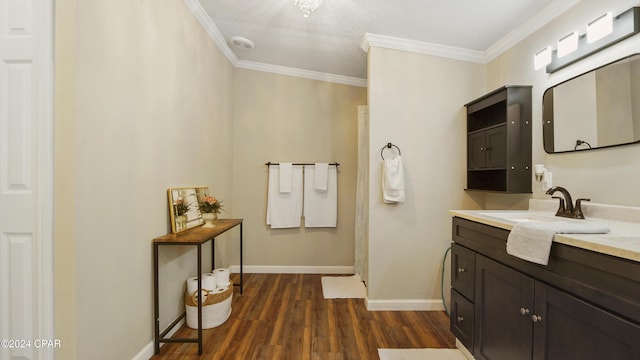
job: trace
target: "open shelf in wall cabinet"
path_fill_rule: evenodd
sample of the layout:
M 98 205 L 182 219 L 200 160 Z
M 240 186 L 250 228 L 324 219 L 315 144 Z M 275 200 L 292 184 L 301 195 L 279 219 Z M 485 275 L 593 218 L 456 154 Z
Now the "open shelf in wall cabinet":
M 532 132 L 531 115 L 531 86 L 504 86 L 466 104 L 467 116 L 467 190 L 477 190 L 510 193 L 531 193 L 531 170 L 532 166 L 531 153 L 531 136 Z

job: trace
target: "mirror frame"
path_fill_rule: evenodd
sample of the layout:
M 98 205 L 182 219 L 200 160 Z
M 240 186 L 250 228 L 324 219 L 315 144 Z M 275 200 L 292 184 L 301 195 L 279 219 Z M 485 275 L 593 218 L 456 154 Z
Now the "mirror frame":
M 584 72 L 550 87 L 545 90 L 542 97 L 542 115 L 543 137 L 543 147 L 545 152 L 549 154 L 554 154 L 580 152 L 590 150 L 596 150 L 634 144 L 640 143 L 640 139 L 635 141 L 623 143 L 581 149 L 558 151 L 549 151 L 547 147 L 547 142 L 551 139 L 551 145 L 553 145 L 554 137 L 554 129 L 553 125 L 554 121 L 553 114 L 553 98 L 546 99 L 547 92 L 552 91 L 556 87 L 589 73 L 594 72 L 608 66 L 630 58 L 636 56 L 640 56 L 640 53 L 634 53 L 618 59 L 590 70 Z
M 169 188 L 167 191 L 172 233 L 176 234 L 193 228 L 202 225 L 204 221 L 198 205 L 200 199 L 209 194 L 208 187 L 182 187 L 178 188 Z M 189 205 L 189 209 L 186 214 L 187 218 L 184 224 L 177 222 L 178 219 L 176 206 L 177 202 L 181 198 Z

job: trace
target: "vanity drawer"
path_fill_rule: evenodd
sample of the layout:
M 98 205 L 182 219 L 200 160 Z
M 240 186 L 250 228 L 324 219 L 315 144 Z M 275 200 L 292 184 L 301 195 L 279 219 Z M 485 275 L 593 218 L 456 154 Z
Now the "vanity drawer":
M 475 273 L 475 252 L 457 244 L 452 243 L 451 271 L 452 287 L 465 297 L 471 301 L 474 301 Z
M 455 336 L 469 351 L 473 351 L 474 327 L 474 304 L 468 300 L 454 289 L 452 289 L 451 292 L 450 330 Z

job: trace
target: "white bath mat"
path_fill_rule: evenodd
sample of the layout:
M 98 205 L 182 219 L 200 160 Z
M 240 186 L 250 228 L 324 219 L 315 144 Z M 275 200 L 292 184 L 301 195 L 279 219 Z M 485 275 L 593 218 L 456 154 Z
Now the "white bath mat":
M 380 360 L 467 360 L 467 358 L 457 349 L 425 348 L 427 349 L 378 349 Z
M 324 299 L 349 298 L 366 298 L 366 289 L 358 274 L 351 276 L 326 276 L 321 278 Z

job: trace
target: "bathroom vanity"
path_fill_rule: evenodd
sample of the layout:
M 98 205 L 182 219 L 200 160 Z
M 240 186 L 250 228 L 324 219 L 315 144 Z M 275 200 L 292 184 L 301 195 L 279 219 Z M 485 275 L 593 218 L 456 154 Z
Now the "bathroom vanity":
M 476 359 L 504 360 L 525 359 L 582 359 L 640 359 L 640 237 L 640 224 L 602 220 L 613 230 L 607 235 L 555 235 L 548 264 L 543 266 L 506 254 L 506 242 L 510 230 L 516 223 L 524 221 L 554 221 L 553 212 L 517 211 L 510 212 L 472 211 L 450 211 L 453 216 L 452 251 L 451 329 L 457 338 Z

